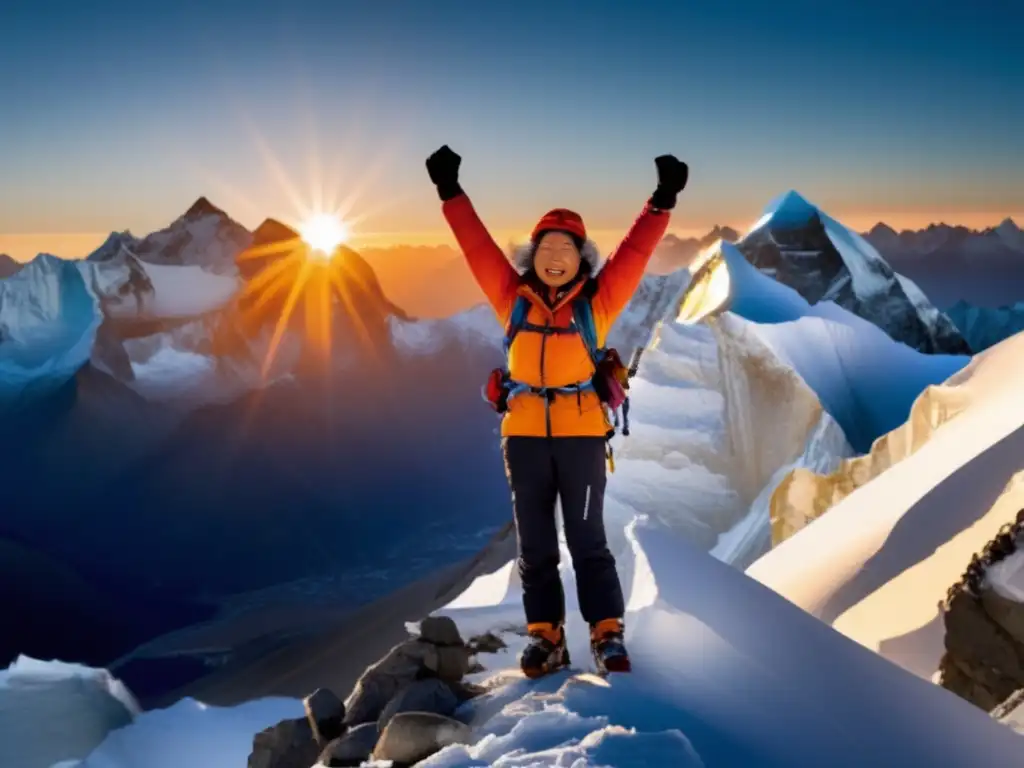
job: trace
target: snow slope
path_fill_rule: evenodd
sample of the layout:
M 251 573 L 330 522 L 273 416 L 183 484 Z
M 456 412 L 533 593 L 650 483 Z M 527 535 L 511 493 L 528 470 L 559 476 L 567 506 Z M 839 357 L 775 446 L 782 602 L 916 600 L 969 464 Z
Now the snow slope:
M 698 550 L 663 525 L 642 518 L 625 526 L 619 563 L 628 597 L 627 636 L 635 662 L 634 674 L 607 679 L 562 673 L 540 682 L 525 681 L 514 667 L 522 639 L 507 629 L 521 623 L 520 591 L 512 563 L 475 580 L 465 592 L 437 613 L 453 616 L 465 636 L 495 630 L 510 644 L 508 650 L 479 658 L 489 668 L 476 676 L 495 685 L 491 693 L 466 705 L 459 714 L 476 727 L 473 745 L 453 746 L 420 764 L 428 768 L 465 768 L 485 766 L 677 766 L 793 768 L 1007 765 L 1016 765 L 1021 746 L 1018 735 L 943 689 L 910 675 L 847 639 L 741 573 Z M 140 716 L 133 726 L 114 732 L 77 768 L 215 768 L 243 764 L 255 732 L 283 718 L 302 714 L 298 700 L 264 699 L 228 709 L 208 708 L 189 700 Z M 571 650 L 579 662 L 587 658 L 586 631 L 570 588 L 568 628 Z
M 422 764 L 433 768 L 488 765 L 679 765 L 836 766 L 979 765 L 982 753 L 995 764 L 1015 764 L 1021 745 L 1015 734 L 949 693 L 891 666 L 717 560 L 696 550 L 660 524 L 642 520 L 625 531 L 629 546 L 619 561 L 628 590 L 627 639 L 636 663 L 634 674 L 604 681 L 562 674 L 539 684 L 527 683 L 510 670 L 499 674 L 509 682 L 492 696 L 473 703 L 468 712 L 482 737 L 473 747 L 452 747 Z M 481 578 L 440 613 L 452 616 L 466 634 L 518 624 L 521 619 L 520 593 L 513 568 Z M 577 660 L 587 659 L 586 631 L 570 597 L 569 648 Z M 509 634 L 510 652 L 481 659 L 492 668 L 515 665 L 516 637 Z
M 754 563 L 747 573 L 849 637 L 922 677 L 930 678 L 937 669 L 942 650 L 943 627 L 936 606 L 976 552 L 993 537 L 1001 524 L 1012 520 L 1021 497 L 995 504 L 1019 466 L 1024 446 L 1024 407 L 1018 384 L 1024 371 L 1024 336 L 1017 335 L 975 357 L 965 369 L 928 393 L 938 413 L 947 403 L 954 416 L 940 424 L 915 451 L 846 496 L 821 517 Z
M 11 768 L 50 768 L 55 762 L 84 757 L 104 740 L 109 732 L 129 724 L 140 710 L 131 694 L 105 671 L 57 662 L 43 662 L 23 656 L 15 660 L 7 670 L 0 670 L 0 765 Z
M 694 279 L 682 302 L 678 321 L 692 324 L 727 310 L 757 324 L 760 338 L 816 392 L 823 406 L 838 421 L 852 447 L 864 453 L 874 440 L 905 421 L 915 398 L 929 385 L 943 381 L 965 365 L 969 358 L 957 355 L 926 355 L 894 340 L 875 325 L 825 300 L 811 305 L 794 290 L 766 276 L 749 263 L 736 246 L 723 242 L 694 265 Z
M 152 295 L 140 302 L 138 306 L 115 306 L 107 315 L 117 318 L 130 317 L 140 319 L 171 319 L 197 316 L 211 312 L 224 306 L 233 298 L 239 287 L 239 281 L 235 276 L 208 272 L 197 266 L 162 265 L 140 262 L 140 266 L 152 287 Z M 102 269 L 102 262 L 92 268 Z

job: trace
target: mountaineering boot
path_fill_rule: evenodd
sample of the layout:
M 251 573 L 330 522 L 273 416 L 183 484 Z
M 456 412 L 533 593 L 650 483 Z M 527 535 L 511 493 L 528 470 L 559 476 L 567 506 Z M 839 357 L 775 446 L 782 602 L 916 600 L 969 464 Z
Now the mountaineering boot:
M 564 628 L 548 623 L 528 624 L 530 641 L 521 656 L 521 669 L 527 678 L 538 678 L 569 666 L 570 658 L 566 645 Z
M 602 674 L 612 672 L 631 672 L 631 664 L 629 656 L 624 643 L 624 629 L 623 622 L 619 619 L 608 619 L 597 622 L 592 628 L 591 635 L 591 647 L 597 670 Z

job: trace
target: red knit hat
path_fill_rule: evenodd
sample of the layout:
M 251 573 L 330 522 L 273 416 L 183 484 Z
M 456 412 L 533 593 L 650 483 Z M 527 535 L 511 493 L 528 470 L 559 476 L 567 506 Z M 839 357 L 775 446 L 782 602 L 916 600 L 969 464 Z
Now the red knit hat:
M 581 244 L 586 238 L 586 231 L 582 216 L 570 210 L 561 208 L 551 210 L 542 217 L 533 230 L 531 240 L 536 243 L 542 233 L 553 230 L 565 232 L 577 238 Z

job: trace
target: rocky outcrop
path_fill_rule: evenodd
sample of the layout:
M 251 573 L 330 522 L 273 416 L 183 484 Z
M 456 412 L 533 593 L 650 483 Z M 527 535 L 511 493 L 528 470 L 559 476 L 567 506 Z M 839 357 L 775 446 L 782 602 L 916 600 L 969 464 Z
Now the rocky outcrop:
M 259 733 L 254 737 L 253 748 L 248 760 L 248 768 L 308 768 L 316 762 L 320 754 L 331 742 L 344 734 L 344 705 L 333 692 L 320 688 L 304 700 L 305 717 L 283 721 Z
M 466 743 L 471 735 L 467 726 L 452 718 L 460 704 L 484 692 L 482 688 L 462 679 L 470 667 L 473 654 L 495 644 L 482 637 L 476 645 L 465 644 L 454 622 L 449 617 L 429 617 L 420 623 L 418 635 L 394 647 L 387 655 L 366 670 L 344 703 L 326 689 L 318 690 L 305 699 L 306 717 L 282 722 L 256 735 L 248 768 L 307 768 L 317 762 L 325 766 L 357 766 L 369 758 L 393 761 L 395 766 L 410 765 L 452 743 Z
M 460 637 L 453 621 L 446 617 L 433 617 L 422 623 L 420 637 L 399 644 L 377 663 L 366 670 L 346 702 L 346 724 L 355 725 L 378 720 L 391 700 L 408 687 L 425 678 L 434 678 L 448 683 L 460 681 L 469 669 L 470 653 Z
M 408 712 L 396 716 L 384 731 L 372 754 L 373 760 L 391 760 L 394 768 L 411 766 L 450 745 L 470 743 L 472 734 L 468 725 L 444 716 L 426 712 Z
M 1024 527 L 1024 509 L 1014 523 L 1003 526 L 998 533 L 970 563 L 960 581 L 952 587 L 942 608 L 945 631 L 945 651 L 939 667 L 941 685 L 966 700 L 987 711 L 992 711 L 1024 685 L 1024 604 L 1008 597 L 991 581 L 992 568 L 1016 554 Z

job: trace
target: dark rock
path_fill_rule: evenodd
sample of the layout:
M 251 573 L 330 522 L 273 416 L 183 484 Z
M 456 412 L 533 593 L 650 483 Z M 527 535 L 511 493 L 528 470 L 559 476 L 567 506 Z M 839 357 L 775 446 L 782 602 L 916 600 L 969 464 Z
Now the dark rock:
M 464 646 L 437 646 L 436 665 L 428 668 L 438 677 L 447 681 L 459 681 L 468 673 L 471 655 L 469 650 Z
M 390 700 L 403 688 L 424 677 L 438 677 L 437 671 L 442 666 L 438 654 L 445 649 L 417 639 L 406 641 L 394 647 L 379 661 L 367 669 L 360 678 L 346 702 L 345 723 L 351 726 L 367 722 L 376 722 Z
M 452 744 L 469 744 L 472 737 L 471 729 L 465 724 L 453 719 L 432 713 L 420 712 L 403 712 L 395 716 L 381 735 L 372 755 L 374 760 L 391 760 L 397 765 L 410 766 Z
M 344 705 L 334 693 L 327 689 L 317 689 L 314 693 L 306 697 L 304 701 L 306 716 L 309 722 L 315 739 L 323 746 L 343 735 L 345 728 L 344 723 L 345 709 Z
M 205 196 L 200 196 L 189 208 L 184 215 L 184 218 L 191 219 L 196 219 L 212 215 L 226 216 L 224 211 L 211 203 Z
M 368 760 L 379 738 L 380 734 L 376 723 L 365 723 L 350 730 L 342 737 L 334 740 L 324 749 L 319 758 L 319 763 L 330 768 L 351 767 L 360 766 L 364 761 Z
M 378 720 L 378 727 L 382 732 L 394 716 L 402 712 L 427 712 L 450 716 L 460 704 L 459 699 L 448 684 L 442 680 L 434 678 L 417 681 L 404 688 L 389 701 Z
M 321 750 L 314 738 L 312 729 L 306 718 L 283 721 L 257 734 L 253 741 L 253 749 L 247 761 L 248 768 L 309 768 L 314 765 Z
M 463 646 L 464 644 L 456 624 L 450 617 L 442 616 L 429 616 L 420 623 L 420 638 L 435 645 L 448 646 Z
M 983 598 L 976 597 L 968 592 L 958 592 L 947 607 L 944 617 L 946 631 L 945 642 L 946 651 L 940 663 L 940 682 L 942 686 L 986 711 L 990 711 L 1005 700 L 1019 688 L 1024 687 L 1024 648 L 986 611 L 986 604 L 997 605 L 1001 611 L 1009 610 L 998 596 L 986 590 Z M 1024 611 L 1024 606 L 1016 605 L 1016 611 Z
M 506 643 L 498 636 L 489 632 L 482 635 L 471 637 L 467 644 L 470 649 L 474 654 L 479 653 L 495 653 L 507 647 Z

